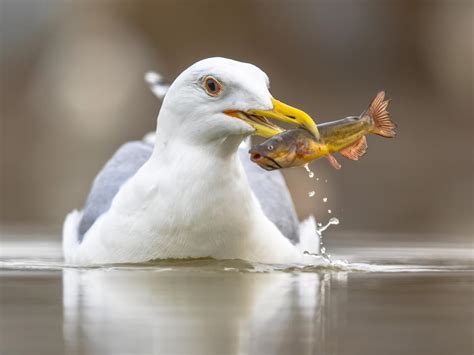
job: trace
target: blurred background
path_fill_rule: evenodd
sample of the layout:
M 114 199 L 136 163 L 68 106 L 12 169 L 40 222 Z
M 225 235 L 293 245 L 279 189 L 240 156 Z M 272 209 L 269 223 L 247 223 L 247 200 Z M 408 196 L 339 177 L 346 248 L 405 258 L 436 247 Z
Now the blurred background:
M 368 154 L 358 163 L 339 158 L 343 166 L 341 171 L 333 170 L 325 160 L 314 162 L 312 168 L 319 180 L 309 178 L 303 168 L 284 171 L 301 219 L 313 213 L 323 223 L 333 216 L 340 218 L 340 225 L 328 231 L 325 241 L 357 243 L 362 240 L 469 241 L 473 234 L 473 92 L 473 1 L 280 1 L 276 0 L 222 1 L 201 0 L 131 1 L 1 0 L 0 15 L 1 56 L 0 177 L 0 227 L 5 231 L 13 229 L 49 230 L 60 239 L 61 224 L 66 213 L 83 205 L 95 174 L 122 143 L 140 138 L 155 128 L 160 102 L 152 95 L 143 79 L 145 71 L 155 70 L 171 81 L 184 69 L 199 59 L 214 56 L 222 56 L 253 63 L 269 74 L 273 96 L 303 109 L 320 122 L 360 114 L 379 89 L 385 89 L 392 100 L 390 110 L 399 127 L 397 139 L 391 140 L 370 136 Z M 315 190 L 315 197 L 307 197 L 310 190 Z

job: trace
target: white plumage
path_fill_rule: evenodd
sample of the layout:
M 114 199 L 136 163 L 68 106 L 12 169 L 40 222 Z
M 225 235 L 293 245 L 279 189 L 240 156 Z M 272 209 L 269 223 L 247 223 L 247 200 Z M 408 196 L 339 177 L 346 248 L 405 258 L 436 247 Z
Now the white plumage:
M 224 114 L 225 110 L 271 109 L 271 95 L 268 90 L 268 78 L 261 70 L 252 65 L 221 58 L 212 58 L 198 62 L 183 72 L 170 87 L 165 97 L 159 114 L 154 149 L 150 157 L 133 176 L 123 184 L 113 198 L 110 208 L 99 216 L 85 234 L 80 243 L 78 229 L 82 216 L 80 212 L 75 211 L 68 215 L 65 221 L 63 234 L 64 254 L 67 262 L 75 264 L 94 264 L 147 261 L 152 259 L 206 257 L 221 259 L 242 259 L 250 261 L 273 263 L 297 263 L 307 261 L 308 257 L 303 255 L 303 250 L 318 251 L 319 241 L 314 220 L 310 219 L 301 227 L 299 245 L 294 245 L 265 214 L 259 201 L 250 187 L 243 166 L 237 153 L 239 145 L 254 129 L 247 123 Z M 210 96 L 202 89 L 201 78 L 207 75 L 217 77 L 224 85 L 222 95 L 215 97 Z

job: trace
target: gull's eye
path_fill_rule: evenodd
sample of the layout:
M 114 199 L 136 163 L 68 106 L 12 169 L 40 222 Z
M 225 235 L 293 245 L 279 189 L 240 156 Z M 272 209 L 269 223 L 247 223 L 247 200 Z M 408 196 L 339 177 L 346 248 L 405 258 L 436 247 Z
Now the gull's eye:
M 209 76 L 205 78 L 204 83 L 204 87 L 207 93 L 211 96 L 218 96 L 222 90 L 222 86 L 219 81 L 211 76 Z

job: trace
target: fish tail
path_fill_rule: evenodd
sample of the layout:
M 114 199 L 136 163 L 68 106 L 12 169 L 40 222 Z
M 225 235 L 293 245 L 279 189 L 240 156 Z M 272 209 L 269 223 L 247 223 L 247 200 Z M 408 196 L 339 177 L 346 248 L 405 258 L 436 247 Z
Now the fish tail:
M 372 126 L 369 130 L 370 133 L 376 134 L 384 137 L 391 138 L 395 137 L 396 133 L 395 129 L 397 126 L 392 120 L 387 108 L 390 100 L 385 100 L 385 91 L 380 91 L 373 100 L 366 111 L 362 115 L 362 117 L 369 116 L 372 122 Z

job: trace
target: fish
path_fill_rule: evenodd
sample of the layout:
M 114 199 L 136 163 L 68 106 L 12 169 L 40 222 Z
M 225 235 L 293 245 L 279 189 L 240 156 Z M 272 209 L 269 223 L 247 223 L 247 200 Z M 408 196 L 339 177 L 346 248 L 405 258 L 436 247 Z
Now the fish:
M 323 123 L 317 125 L 320 135 L 319 140 L 310 132 L 303 128 L 291 129 L 276 135 L 255 146 L 249 151 L 251 160 L 265 170 L 272 170 L 303 166 L 314 160 L 325 157 L 336 170 L 342 168 L 333 154 L 338 153 L 348 159 L 357 161 L 367 153 L 367 142 L 366 135 L 373 134 L 388 138 L 396 137 L 396 125 L 393 121 L 387 109 L 390 100 L 385 100 L 385 91 L 380 91 L 361 115 L 357 116 L 352 116 L 337 120 Z

